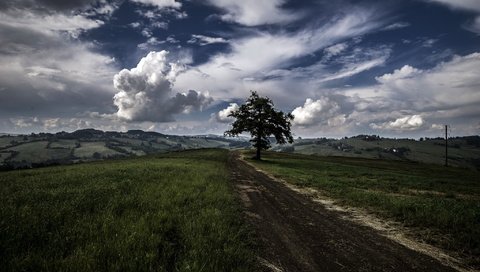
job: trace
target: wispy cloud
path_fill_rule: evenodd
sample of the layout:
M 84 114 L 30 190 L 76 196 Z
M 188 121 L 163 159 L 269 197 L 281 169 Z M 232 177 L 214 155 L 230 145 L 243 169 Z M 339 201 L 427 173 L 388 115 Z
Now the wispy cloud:
M 145 5 L 149 5 L 154 6 L 161 9 L 164 8 L 171 8 L 178 9 L 182 7 L 182 5 L 179 1 L 173 0 L 130 0 L 130 1 L 143 4 Z
M 392 51 L 389 46 L 381 46 L 379 47 L 371 48 L 367 48 L 355 47 L 351 53 L 345 53 L 337 56 L 329 61 L 335 63 L 340 63 L 344 66 L 337 71 L 333 73 L 322 73 L 323 75 L 318 80 L 318 82 L 322 82 L 345 78 L 367 71 L 378 66 L 384 65 L 389 57 Z
M 137 45 L 137 47 L 143 50 L 149 50 L 154 47 L 159 45 L 165 43 L 165 41 L 160 41 L 156 38 L 155 37 L 151 37 L 145 42 Z
M 201 89 L 210 90 L 213 95 L 222 98 L 240 97 L 250 88 L 258 88 L 261 82 L 251 80 L 290 65 L 296 59 L 316 52 L 343 40 L 365 34 L 381 26 L 381 22 L 375 19 L 375 14 L 368 10 L 359 9 L 340 17 L 335 17 L 321 27 L 313 26 L 300 30 L 294 33 L 284 33 L 274 34 L 267 32 L 257 32 L 253 35 L 242 38 L 230 40 L 231 51 L 227 53 L 220 53 L 215 55 L 206 63 L 189 70 L 179 76 L 176 85 L 180 88 L 185 88 L 194 84 Z M 368 69 L 367 65 L 362 69 Z
M 326 58 L 328 59 L 341 53 L 347 49 L 348 48 L 348 44 L 345 42 L 341 43 L 339 43 L 331 46 L 324 49 L 325 55 Z
M 389 31 L 387 30 L 393 30 L 409 27 L 410 25 L 410 23 L 404 22 L 398 22 L 388 25 L 381 30 Z
M 194 35 L 196 34 L 192 35 L 191 39 L 186 42 L 192 44 L 193 44 L 197 43 L 202 46 L 205 45 L 217 43 L 228 43 L 229 41 L 221 37 L 213 37 L 202 35 Z
M 219 15 L 219 18 L 224 21 L 233 22 L 248 26 L 254 26 L 268 24 L 287 23 L 300 18 L 302 14 L 296 12 L 283 9 L 282 6 L 287 1 L 283 0 L 262 0 L 264 1 L 248 0 L 239 1 L 233 0 L 208 0 L 208 3 L 223 10 L 223 14 Z
M 76 38 L 81 32 L 101 26 L 104 22 L 100 20 L 91 19 L 86 16 L 81 14 L 72 16 L 60 13 L 48 14 L 43 14 L 35 13 L 29 10 L 15 10 L 5 13 L 1 13 L 2 17 L 0 23 L 5 26 L 16 28 L 30 29 L 30 30 L 47 34 L 52 34 L 56 32 L 66 32 Z
M 427 39 L 422 42 L 422 46 L 428 48 L 432 47 L 437 41 L 438 43 L 438 39 L 434 39 L 430 38 L 431 39 Z
M 339 71 L 333 74 L 332 74 L 320 79 L 319 82 L 323 82 L 349 77 L 371 69 L 378 66 L 383 65 L 388 57 L 389 56 L 382 56 L 377 58 L 365 61 L 358 63 L 354 63 L 347 65 Z

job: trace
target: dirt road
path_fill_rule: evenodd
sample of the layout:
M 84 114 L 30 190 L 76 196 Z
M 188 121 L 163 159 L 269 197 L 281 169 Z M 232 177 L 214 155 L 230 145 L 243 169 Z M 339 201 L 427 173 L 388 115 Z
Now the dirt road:
M 245 213 L 253 226 L 259 239 L 260 253 L 259 259 L 266 271 L 456 271 L 451 268 L 444 266 L 434 259 L 430 257 L 411 250 L 380 235 L 373 229 L 346 221 L 335 211 L 328 210 L 304 196 L 291 190 L 281 183 L 272 179 L 241 160 L 238 153 L 232 153 L 230 164 L 235 185 L 245 207 Z

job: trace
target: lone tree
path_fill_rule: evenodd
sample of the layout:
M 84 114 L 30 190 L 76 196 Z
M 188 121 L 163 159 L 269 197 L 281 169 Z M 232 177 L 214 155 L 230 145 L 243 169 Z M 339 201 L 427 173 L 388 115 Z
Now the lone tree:
M 293 139 L 290 129 L 292 120 L 295 118 L 291 113 L 285 114 L 284 112 L 275 110 L 272 100 L 267 97 L 261 97 L 255 91 L 251 91 L 251 95 L 247 100 L 245 104 L 241 105 L 237 110 L 231 112 L 228 116 L 233 117 L 236 119 L 232 125 L 232 129 L 225 132 L 225 135 L 232 136 L 236 136 L 244 132 L 250 132 L 252 138 L 250 141 L 256 149 L 256 154 L 255 159 L 260 160 L 261 158 L 261 150 L 267 150 L 270 146 L 269 136 L 273 135 L 279 144 L 292 143 Z

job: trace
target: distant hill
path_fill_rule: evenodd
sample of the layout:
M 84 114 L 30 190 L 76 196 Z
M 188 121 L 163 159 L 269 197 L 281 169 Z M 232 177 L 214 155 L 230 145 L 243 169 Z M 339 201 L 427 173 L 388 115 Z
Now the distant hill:
M 72 132 L 44 133 L 25 135 L 0 135 L 0 169 L 11 169 L 36 167 L 59 164 L 66 164 L 111 158 L 116 158 L 190 149 L 207 148 L 246 148 L 250 147 L 249 139 L 244 137 L 234 138 L 212 135 L 184 136 L 169 135 L 153 132 L 138 130 L 130 130 L 126 132 L 106 131 L 91 129 L 83 129 Z M 383 138 L 375 135 L 359 135 L 354 137 L 339 139 L 318 138 L 312 139 L 296 139 L 292 145 L 276 145 L 272 138 L 272 150 L 276 151 L 297 153 L 324 156 L 338 156 L 388 159 L 413 161 L 425 163 L 443 164 L 445 151 L 444 140 L 440 138 L 423 138 L 419 140 Z M 480 136 L 467 136 L 449 139 L 449 164 L 454 166 L 480 169 Z
M 59 164 L 70 164 L 80 162 L 111 158 L 116 158 L 130 156 L 139 156 L 147 154 L 199 148 L 227 148 L 246 147 L 250 146 L 249 142 L 242 139 L 235 139 L 212 135 L 206 136 L 177 136 L 139 130 L 130 130 L 126 132 L 104 131 L 92 129 L 83 129 L 72 132 L 44 133 L 25 135 L 0 135 L 0 169 L 7 169 L 28 168 Z

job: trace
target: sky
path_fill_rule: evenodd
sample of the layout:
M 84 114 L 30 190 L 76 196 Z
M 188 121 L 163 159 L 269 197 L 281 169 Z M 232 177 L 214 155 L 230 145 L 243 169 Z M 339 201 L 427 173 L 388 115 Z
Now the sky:
M 245 101 L 252 90 L 272 99 L 276 108 L 294 114 L 292 132 L 295 137 L 340 137 L 361 134 L 374 134 L 389 137 L 442 137 L 444 124 L 450 125 L 450 136 L 480 135 L 480 0 L 242 0 L 1 0 L 0 5 L 0 133 L 17 133 L 72 131 L 85 128 L 122 131 L 138 129 L 183 135 L 223 134 L 233 120 L 227 115 Z

